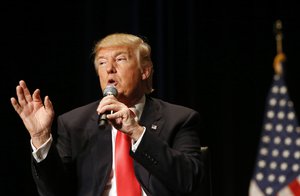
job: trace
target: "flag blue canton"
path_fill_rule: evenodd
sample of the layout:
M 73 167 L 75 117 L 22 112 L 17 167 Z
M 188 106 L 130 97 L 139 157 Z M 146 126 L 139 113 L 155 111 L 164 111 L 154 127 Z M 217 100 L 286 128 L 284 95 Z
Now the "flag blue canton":
M 289 97 L 288 90 L 282 77 L 278 75 L 274 75 L 273 82 L 269 92 L 266 104 L 266 108 L 263 124 L 261 139 L 257 159 L 255 171 L 252 179 L 257 185 L 261 192 L 265 195 L 275 195 L 290 184 L 294 180 L 299 176 L 300 172 L 300 130 L 292 102 Z

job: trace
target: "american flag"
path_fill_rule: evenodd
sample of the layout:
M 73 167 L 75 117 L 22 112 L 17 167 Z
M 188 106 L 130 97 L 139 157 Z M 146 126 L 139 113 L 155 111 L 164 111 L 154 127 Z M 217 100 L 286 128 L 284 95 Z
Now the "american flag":
M 266 104 L 266 108 L 262 131 L 261 139 L 257 157 L 255 170 L 250 183 L 249 192 L 249 196 L 262 196 L 266 195 L 279 196 L 300 196 L 300 129 L 292 102 L 289 97 L 288 91 L 283 76 L 278 75 L 274 75 L 273 82 L 269 92 Z

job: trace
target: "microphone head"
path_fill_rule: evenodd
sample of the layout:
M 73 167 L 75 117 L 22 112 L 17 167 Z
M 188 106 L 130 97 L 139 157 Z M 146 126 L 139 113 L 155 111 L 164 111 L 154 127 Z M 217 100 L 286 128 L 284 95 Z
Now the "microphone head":
M 103 93 L 103 97 L 107 96 L 108 95 L 112 95 L 116 97 L 118 94 L 118 92 L 114 85 L 109 85 L 104 89 Z M 106 114 L 109 113 L 110 113 L 108 110 L 107 112 L 99 115 L 98 118 L 98 125 L 99 127 L 103 127 L 107 125 L 108 123 L 106 118 Z M 112 110 L 111 112 L 112 113 Z
M 118 94 L 118 92 L 114 85 L 109 85 L 104 89 L 103 94 L 103 96 L 112 95 L 116 97 Z

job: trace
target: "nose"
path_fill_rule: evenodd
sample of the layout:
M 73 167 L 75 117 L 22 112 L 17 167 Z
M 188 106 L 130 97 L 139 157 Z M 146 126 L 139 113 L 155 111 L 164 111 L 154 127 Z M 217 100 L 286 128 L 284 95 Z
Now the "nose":
M 115 65 L 114 61 L 112 60 L 110 60 L 107 64 L 106 69 L 107 73 L 115 73 L 116 72 Z

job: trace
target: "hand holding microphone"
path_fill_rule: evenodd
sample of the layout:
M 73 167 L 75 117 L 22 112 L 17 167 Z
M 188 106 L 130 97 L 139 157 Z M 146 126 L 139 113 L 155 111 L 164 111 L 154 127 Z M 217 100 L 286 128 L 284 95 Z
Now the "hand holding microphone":
M 104 97 L 108 95 L 112 95 L 116 97 L 118 94 L 118 92 L 114 85 L 108 85 L 104 90 L 103 95 Z M 114 111 L 109 111 L 111 112 L 107 112 L 105 113 L 99 114 L 98 118 L 98 122 L 97 122 L 99 127 L 102 127 L 106 125 L 107 124 L 107 120 L 106 115 L 113 112 Z
M 112 113 L 114 117 L 110 118 L 110 121 L 115 128 L 120 131 L 128 135 L 135 141 L 137 141 L 139 137 L 140 137 L 144 130 L 144 129 L 138 122 L 136 109 L 134 107 L 128 108 L 125 104 L 120 102 L 117 100 L 110 100 L 108 105 L 114 105 L 115 110 L 114 111 L 110 109 L 106 110 L 106 112 L 100 113 L 98 117 L 98 122 L 97 122 L 99 127 L 103 127 L 107 125 L 108 124 L 108 120 L 107 115 Z M 114 85 L 109 85 L 104 89 L 103 93 L 103 97 L 105 97 L 109 95 L 112 95 L 117 98 L 118 92 Z M 108 104 L 106 99 L 104 105 Z

